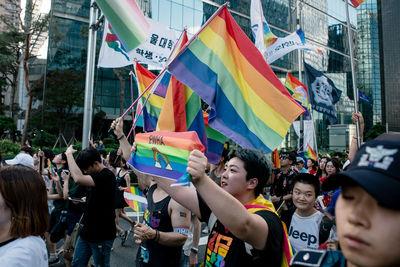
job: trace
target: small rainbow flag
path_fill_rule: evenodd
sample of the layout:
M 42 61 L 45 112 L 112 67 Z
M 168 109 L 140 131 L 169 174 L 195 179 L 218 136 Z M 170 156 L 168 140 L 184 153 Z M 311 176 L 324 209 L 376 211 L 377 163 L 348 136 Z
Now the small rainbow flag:
M 274 168 L 280 168 L 280 164 L 279 153 L 277 149 L 276 149 L 272 152 L 271 153 L 271 158 L 274 165 Z
M 135 211 L 138 212 L 143 212 L 146 210 L 147 206 L 147 198 L 139 188 L 132 186 L 127 188 L 124 192 L 124 196 L 125 200 L 129 206 L 130 207 Z
M 351 2 L 354 6 L 356 8 L 360 5 L 366 1 L 364 0 L 350 0 Z
M 148 100 L 143 109 L 143 126 L 145 131 L 152 131 L 156 129 L 157 121 L 164 103 L 165 99 L 166 90 L 170 79 L 170 74 L 166 73 L 161 79 L 159 85 L 153 84 L 151 89 L 148 90 L 142 97 L 142 103 L 144 103 L 148 95 L 152 93 Z M 136 78 L 138 85 L 139 96 L 151 83 L 156 77 L 154 74 L 145 68 L 140 64 L 137 61 L 135 65 L 135 70 Z M 155 92 L 151 92 L 154 86 L 158 87 L 153 91 Z
M 51 160 L 49 159 L 47 159 L 47 161 L 48 171 L 50 175 L 55 175 L 56 173 L 52 164 Z
M 292 75 L 289 73 L 287 73 L 285 84 L 285 86 L 294 99 L 306 110 L 305 114 L 307 120 L 308 119 L 310 118 L 308 110 L 311 108 L 309 106 L 308 91 L 305 85 L 303 84 L 297 79 Z
M 211 108 L 209 118 L 209 125 L 216 130 L 245 148 L 260 149 L 268 153 L 275 149 L 283 140 L 291 124 L 304 110 L 294 100 L 266 62 L 261 54 L 235 21 L 224 4 L 182 50 L 180 54 L 170 63 L 168 70 L 181 82 L 188 86 L 204 100 Z
M 316 161 L 317 159 L 317 155 L 314 151 L 310 146 L 311 145 L 307 144 L 308 148 L 307 149 L 307 154 L 308 158 L 310 158 Z
M 96 2 L 112 26 L 120 41 L 125 50 L 129 51 L 137 47 L 140 43 L 144 42 L 150 29 L 150 25 L 144 16 L 137 4 L 135 0 L 96 0 Z
M 186 171 L 187 166 L 187 162 L 190 152 L 196 149 L 204 152 L 204 147 L 197 136 L 196 132 L 173 132 L 158 131 L 154 132 L 136 134 L 135 140 L 137 147 L 137 152 L 133 153 L 128 163 L 137 170 L 143 173 L 175 180 L 177 185 L 189 185 L 189 175 Z

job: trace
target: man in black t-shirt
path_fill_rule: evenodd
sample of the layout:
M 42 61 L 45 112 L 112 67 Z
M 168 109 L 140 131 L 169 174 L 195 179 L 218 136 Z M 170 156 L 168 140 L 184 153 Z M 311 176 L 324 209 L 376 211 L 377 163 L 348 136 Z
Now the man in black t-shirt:
M 93 148 L 87 148 L 80 152 L 75 162 L 73 155 L 76 151 L 71 145 L 67 150 L 66 153 L 71 175 L 75 182 L 88 187 L 86 206 L 82 222 L 84 226 L 81 232 L 76 245 L 72 266 L 87 266 L 90 257 L 93 256 L 94 262 L 96 266 L 110 266 L 110 256 L 112 245 L 116 235 L 115 217 L 114 204 L 116 183 L 114 174 L 102 164 L 99 152 Z

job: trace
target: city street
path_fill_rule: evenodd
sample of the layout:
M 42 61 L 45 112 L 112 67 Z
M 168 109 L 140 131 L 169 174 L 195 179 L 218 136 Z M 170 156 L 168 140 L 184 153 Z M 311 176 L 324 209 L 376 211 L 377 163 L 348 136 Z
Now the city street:
M 118 236 L 114 242 L 113 249 L 111 253 L 111 266 L 116 267 L 135 266 L 136 256 L 139 245 L 136 244 L 133 237 L 133 232 L 131 232 L 128 237 L 124 245 L 125 246 L 121 246 L 121 240 Z M 199 260 L 203 260 L 204 255 L 205 251 L 205 245 L 207 238 L 207 234 L 202 233 L 202 236 L 200 240 L 199 253 Z M 64 261 L 62 255 L 59 256 L 60 261 L 59 263 L 50 265 L 48 266 L 57 267 L 65 267 Z M 134 212 L 130 209 L 126 208 L 127 215 L 136 221 L 136 216 Z M 122 219 L 120 222 L 120 226 L 126 230 L 130 227 L 128 223 Z M 204 229 L 205 225 L 204 223 L 202 229 Z M 61 241 L 58 247 L 62 245 Z M 92 259 L 90 263 L 93 263 Z M 142 220 L 142 218 L 139 219 Z

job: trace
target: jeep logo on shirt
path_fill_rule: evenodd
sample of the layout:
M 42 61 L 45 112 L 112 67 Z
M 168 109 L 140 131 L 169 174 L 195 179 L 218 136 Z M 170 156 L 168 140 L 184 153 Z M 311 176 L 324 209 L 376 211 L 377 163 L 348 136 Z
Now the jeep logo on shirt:
M 291 226 L 288 233 L 289 237 L 291 237 L 295 239 L 301 239 L 299 240 L 306 242 L 307 240 L 307 245 L 314 244 L 317 242 L 317 237 L 311 234 L 308 234 L 304 232 L 300 232 L 296 230 L 293 230 L 293 227 Z

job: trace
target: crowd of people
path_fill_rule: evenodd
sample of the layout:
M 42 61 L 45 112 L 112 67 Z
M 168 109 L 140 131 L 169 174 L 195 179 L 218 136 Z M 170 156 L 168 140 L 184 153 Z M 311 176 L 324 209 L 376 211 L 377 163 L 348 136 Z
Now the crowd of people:
M 0 168 L 0 264 L 6 266 L 47 266 L 58 261 L 60 253 L 64 257 L 66 266 L 88 266 L 91 257 L 95 266 L 109 266 L 114 240 L 119 237 L 124 244 L 128 232 L 119 225 L 120 218 L 126 220 L 133 228 L 135 241 L 139 246 L 134 266 L 197 266 L 201 263 L 209 266 L 400 266 L 399 242 L 400 238 L 400 175 L 400 134 L 385 134 L 358 147 L 356 141 L 351 144 L 349 154 L 324 155 L 316 160 L 303 158 L 294 151 L 281 150 L 279 160 L 280 168 L 274 168 L 264 153 L 254 150 L 225 147 L 218 165 L 209 164 L 204 154 L 197 150 L 191 151 L 186 169 L 191 177 L 192 187 L 171 186 L 173 180 L 138 172 L 127 163 L 138 147 L 129 143 L 123 132 L 123 119 L 117 118 L 111 126 L 121 147 L 106 154 L 103 147 L 93 145 L 77 153 L 72 145 L 66 151 L 56 155 L 50 150 L 44 149 L 35 153 L 31 147 L 24 147 L 18 155 Z M 134 222 L 125 212 L 127 205 L 123 193 L 131 184 L 133 178 L 137 179 L 138 185 L 146 196 L 148 205 L 141 221 Z M 207 225 L 208 238 L 204 256 L 198 256 L 199 239 L 201 234 L 201 222 Z M 353 114 L 353 121 L 362 120 L 360 114 Z M 56 244 L 63 240 L 64 244 L 58 250 Z

